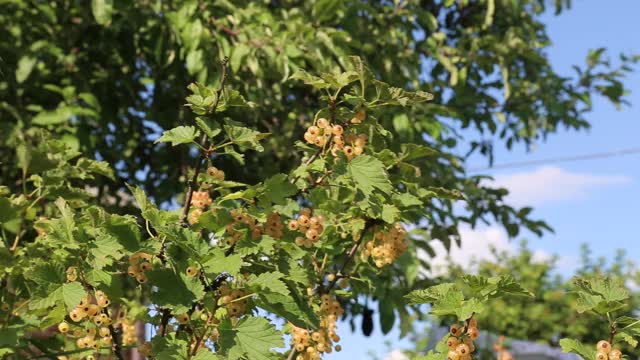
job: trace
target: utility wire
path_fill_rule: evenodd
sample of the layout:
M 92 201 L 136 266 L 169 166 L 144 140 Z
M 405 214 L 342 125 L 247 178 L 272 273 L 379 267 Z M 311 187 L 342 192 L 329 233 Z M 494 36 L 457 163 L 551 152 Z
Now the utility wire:
M 536 165 L 540 165 L 564 162 L 580 161 L 628 155 L 635 154 L 640 154 L 640 147 L 636 147 L 632 148 L 628 148 L 615 151 L 604 152 L 562 157 L 542 159 L 507 163 L 495 165 L 488 167 L 479 167 L 469 168 L 468 171 L 473 172 L 478 171 L 502 169 L 522 167 Z

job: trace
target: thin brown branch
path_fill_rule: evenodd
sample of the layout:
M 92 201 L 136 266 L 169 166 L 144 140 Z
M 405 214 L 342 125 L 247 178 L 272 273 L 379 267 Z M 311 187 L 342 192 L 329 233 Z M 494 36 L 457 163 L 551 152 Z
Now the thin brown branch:
M 167 326 L 169 321 L 171 317 L 171 310 L 167 308 L 165 308 L 161 310 L 162 317 L 161 315 L 161 320 L 158 331 L 162 337 L 166 337 Z
M 182 214 L 180 222 L 182 226 L 187 227 L 189 226 L 188 219 L 188 215 L 191 205 L 192 196 L 197 187 L 197 181 L 201 168 L 202 163 L 207 156 L 207 152 L 201 152 L 194 167 L 194 173 L 190 182 L 189 181 Z M 211 111 L 210 116 L 215 115 L 224 87 L 227 77 L 227 71 L 229 60 L 226 56 L 221 63 L 221 78 L 219 86 L 216 92 L 216 97 L 214 102 L 211 107 Z M 210 149 L 208 135 L 203 134 L 199 145 L 204 149 Z
M 113 325 L 114 324 L 109 324 L 108 326 L 110 333 L 112 337 L 112 349 L 111 349 L 115 356 L 118 360 L 124 360 L 124 358 L 122 354 L 121 340 L 120 331 L 116 329 Z M 109 317 L 109 313 L 107 309 L 104 309 L 103 312 Z
M 356 254 L 359 247 L 362 243 L 365 235 L 367 231 L 378 223 L 378 221 L 373 219 L 367 219 L 365 226 L 361 233 L 359 238 L 345 255 L 345 258 L 341 267 L 336 274 L 335 278 L 327 285 L 326 291 L 328 292 L 334 288 L 337 282 L 341 278 L 346 277 L 345 273 L 344 273 L 347 267 L 352 261 Z

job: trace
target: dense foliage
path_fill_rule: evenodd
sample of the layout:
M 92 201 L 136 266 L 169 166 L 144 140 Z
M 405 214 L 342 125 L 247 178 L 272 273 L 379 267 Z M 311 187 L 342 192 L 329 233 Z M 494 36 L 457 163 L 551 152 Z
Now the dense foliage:
M 544 54 L 550 41 L 539 18 L 545 10 L 543 1 L 242 1 L 156 1 L 114 2 L 109 0 L 37 2 L 1 1 L 0 7 L 0 95 L 0 201 L 2 294 L 0 352 L 24 357 L 67 353 L 83 357 L 95 352 L 121 354 L 128 346 L 159 358 L 278 358 L 273 349 L 284 346 L 282 331 L 293 333 L 290 358 L 338 350 L 335 319 L 364 313 L 363 300 L 380 298 L 380 328 L 387 333 L 398 319 L 405 330 L 412 318 L 402 295 L 433 282 L 420 277 L 419 268 L 430 266 L 417 250 L 431 252 L 428 240 L 459 241 L 458 224 L 497 221 L 514 237 L 523 227 L 539 234 L 549 226 L 529 217 L 531 208 L 515 209 L 504 203 L 505 189 L 491 189 L 481 176 L 467 176 L 460 151 L 481 152 L 492 161 L 492 140 L 529 145 L 564 127 L 583 129 L 593 94 L 603 95 L 618 105 L 624 102 L 623 78 L 634 58 L 621 57 L 619 65 L 607 61 L 603 49 L 593 51 L 571 79 L 554 72 Z M 503 295 L 521 290 L 510 277 L 477 278 L 478 283 Z M 151 343 L 142 345 L 137 326 L 148 322 L 157 330 Z M 283 330 L 255 312 L 258 308 L 291 323 Z M 464 209 L 454 211 L 455 201 L 464 201 Z M 473 301 L 481 304 L 490 295 L 484 294 Z M 409 231 L 401 224 L 416 224 Z

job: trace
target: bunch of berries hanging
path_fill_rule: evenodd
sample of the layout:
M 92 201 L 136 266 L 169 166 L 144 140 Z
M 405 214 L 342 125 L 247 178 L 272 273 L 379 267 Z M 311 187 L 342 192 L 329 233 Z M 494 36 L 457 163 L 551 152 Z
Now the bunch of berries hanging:
M 368 139 L 367 135 L 363 134 L 358 135 L 354 134 L 345 134 L 344 128 L 338 124 L 331 124 L 326 118 L 321 118 L 317 120 L 317 125 L 313 125 L 308 128 L 304 135 L 304 139 L 310 144 L 323 148 L 328 145 L 331 149 L 331 154 L 337 157 L 339 153 L 343 153 L 350 160 L 364 152 L 364 147 Z
M 471 354 L 476 350 L 473 341 L 479 337 L 479 331 L 477 327 L 476 319 L 470 318 L 467 324 L 466 331 L 465 333 L 465 327 L 455 324 L 450 327 L 450 336 L 447 340 L 447 345 L 449 349 L 447 356 L 448 360 L 471 360 Z
M 596 346 L 597 354 L 596 352 L 595 360 L 621 360 L 622 356 L 623 356 L 622 352 L 618 349 L 613 349 L 611 345 L 608 341 L 604 340 L 600 340 Z
M 363 261 L 371 257 L 378 268 L 391 264 L 397 259 L 406 251 L 407 247 L 405 240 L 406 236 L 406 232 L 401 224 L 396 224 L 388 231 L 377 231 L 375 232 L 372 240 L 365 243 L 365 247 L 362 253 Z
M 147 278 L 145 273 L 152 268 L 152 255 L 147 253 L 139 252 L 135 253 L 129 257 L 129 262 L 130 264 L 127 271 L 128 275 L 134 278 L 141 284 L 147 283 Z
M 194 191 L 192 195 L 191 201 L 190 203 L 193 208 L 190 214 L 189 219 L 189 223 L 193 225 L 199 222 L 199 218 L 203 213 L 203 209 L 207 206 L 212 205 L 212 200 L 208 191 Z
M 122 344 L 125 346 L 129 346 L 133 345 L 137 342 L 137 338 L 136 333 L 135 324 L 125 317 L 120 323 L 122 330 Z
M 504 336 L 500 336 L 498 340 L 494 345 L 494 349 L 497 353 L 497 360 L 513 360 L 513 357 L 511 353 L 507 350 L 503 344 L 505 338 Z
M 247 295 L 251 294 L 243 289 L 231 289 L 228 283 L 222 283 L 218 290 L 220 295 L 218 301 L 218 305 L 226 307 L 229 317 L 236 318 L 241 316 L 246 313 L 249 303 Z
M 298 217 L 289 221 L 288 225 L 288 229 L 292 231 L 296 231 L 304 235 L 296 237 L 295 242 L 298 246 L 310 247 L 318 241 L 323 231 L 323 224 L 325 219 L 323 215 L 314 216 L 311 209 L 305 208 L 299 211 Z
M 104 346 L 110 346 L 112 342 L 112 337 L 109 327 L 112 323 L 112 319 L 102 310 L 106 308 L 110 305 L 110 300 L 104 292 L 97 290 L 95 296 L 87 295 L 81 299 L 79 303 L 68 315 L 74 323 L 84 322 L 83 328 L 77 328 L 71 331 L 71 325 L 65 321 L 61 322 L 58 326 L 59 332 L 66 335 L 77 338 L 76 345 L 80 348 L 92 348 L 97 349 Z
M 207 170 L 207 175 L 213 179 L 219 181 L 224 181 L 225 177 L 225 172 L 213 166 L 209 166 Z
M 330 353 L 334 350 L 341 351 L 341 345 L 333 343 L 339 342 L 340 338 L 336 333 L 336 324 L 337 320 L 344 312 L 338 301 L 328 294 L 321 295 L 320 320 L 320 326 L 318 330 L 310 332 L 309 330 L 297 327 L 291 324 L 293 337 L 292 338 L 295 349 L 298 353 L 295 360 L 320 360 L 323 353 Z

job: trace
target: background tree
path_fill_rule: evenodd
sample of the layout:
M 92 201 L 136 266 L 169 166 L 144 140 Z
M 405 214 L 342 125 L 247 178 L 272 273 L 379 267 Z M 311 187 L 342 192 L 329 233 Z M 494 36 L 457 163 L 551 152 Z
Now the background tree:
M 502 335 L 507 337 L 507 347 L 510 339 L 531 341 L 559 347 L 561 338 L 572 337 L 578 338 L 587 343 L 595 343 L 607 336 L 607 328 L 595 317 L 576 313 L 577 298 L 573 292 L 571 276 L 586 278 L 606 277 L 624 285 L 630 295 L 628 306 L 624 310 L 624 315 L 633 316 L 638 310 L 637 278 L 640 273 L 634 261 L 628 258 L 623 250 L 619 250 L 617 256 L 611 262 L 602 257 L 594 258 L 586 245 L 581 248 L 581 255 L 574 274 L 563 273 L 558 264 L 559 259 L 555 256 L 547 259 L 536 259 L 533 251 L 527 247 L 527 241 L 521 241 L 518 249 L 514 252 L 499 251 L 494 248 L 492 252 L 493 258 L 475 261 L 469 266 L 480 275 L 488 277 L 503 275 L 512 275 L 517 282 L 534 294 L 534 298 L 516 297 L 500 298 L 487 302 L 491 312 L 478 314 L 477 319 L 485 331 L 496 336 Z M 454 263 L 449 263 L 448 273 L 437 282 L 459 281 L 470 269 L 464 268 Z M 428 338 L 423 329 L 414 329 L 411 336 L 416 344 L 415 351 L 408 351 L 409 354 L 424 352 Z M 451 322 L 451 318 L 444 318 L 433 317 L 431 325 L 436 326 L 446 325 Z M 623 352 L 632 356 L 638 353 L 637 349 L 627 344 L 622 344 Z M 485 355 L 487 359 L 495 358 L 495 353 L 491 346 Z

